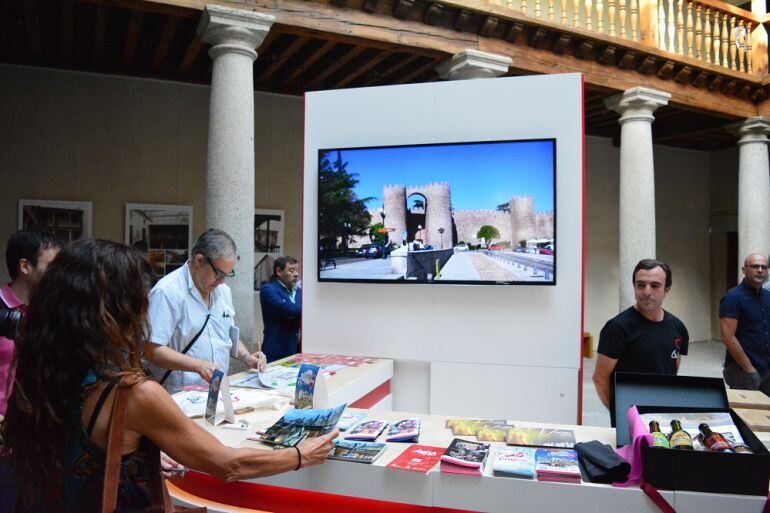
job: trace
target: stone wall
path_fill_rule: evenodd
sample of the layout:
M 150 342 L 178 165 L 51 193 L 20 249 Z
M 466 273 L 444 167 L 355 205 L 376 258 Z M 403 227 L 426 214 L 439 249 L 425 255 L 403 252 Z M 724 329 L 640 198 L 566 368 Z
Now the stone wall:
M 489 225 L 498 229 L 501 241 L 511 241 L 511 222 L 510 215 L 505 212 L 493 210 L 458 210 L 454 212 L 454 219 L 457 232 L 458 242 L 461 241 L 472 244 L 478 244 L 478 240 L 476 236 L 480 228 L 485 225 Z

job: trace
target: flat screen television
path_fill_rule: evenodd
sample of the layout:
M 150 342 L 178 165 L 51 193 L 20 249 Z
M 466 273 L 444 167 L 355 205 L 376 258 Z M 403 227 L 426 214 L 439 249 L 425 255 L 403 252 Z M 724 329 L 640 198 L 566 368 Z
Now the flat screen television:
M 320 282 L 540 285 L 556 285 L 556 139 L 540 139 L 416 145 L 320 149 L 318 153 L 318 277 Z

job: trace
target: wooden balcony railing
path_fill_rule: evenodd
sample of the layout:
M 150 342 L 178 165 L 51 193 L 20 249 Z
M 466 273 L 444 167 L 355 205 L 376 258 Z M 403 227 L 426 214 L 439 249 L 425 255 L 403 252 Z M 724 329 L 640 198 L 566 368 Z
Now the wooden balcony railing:
M 653 46 L 667 52 L 699 61 L 703 64 L 747 74 L 766 75 L 768 71 L 767 34 L 762 24 L 769 15 L 753 13 L 716 0 L 487 0 L 487 4 L 498 6 L 524 16 L 561 25 L 567 30 L 574 28 Z

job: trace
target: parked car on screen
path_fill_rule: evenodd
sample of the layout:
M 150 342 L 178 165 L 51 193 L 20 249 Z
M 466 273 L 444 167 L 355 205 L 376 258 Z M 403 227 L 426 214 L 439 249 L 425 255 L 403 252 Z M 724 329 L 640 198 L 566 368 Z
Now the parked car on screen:
M 462 244 L 458 244 L 454 249 L 457 251 L 468 251 L 469 249 L 467 244 L 463 243 Z
M 539 253 L 545 255 L 553 255 L 554 253 L 553 249 L 549 246 L 546 246 L 539 249 Z
M 505 246 L 500 244 L 494 244 L 489 247 L 490 250 L 499 251 L 501 251 L 505 249 Z

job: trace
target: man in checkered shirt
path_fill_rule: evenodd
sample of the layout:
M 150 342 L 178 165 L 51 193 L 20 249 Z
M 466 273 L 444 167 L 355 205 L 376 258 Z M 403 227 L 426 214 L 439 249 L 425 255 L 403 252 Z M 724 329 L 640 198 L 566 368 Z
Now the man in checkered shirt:
M 224 283 L 226 278 L 234 278 L 237 255 L 235 241 L 222 230 L 210 229 L 201 235 L 193 247 L 190 258 L 186 264 L 161 279 L 150 292 L 149 318 L 151 327 L 151 335 L 146 350 L 155 377 L 160 381 L 168 369 L 173 371 L 162 384 L 171 394 L 188 385 L 204 385 L 210 381 L 213 371 L 218 368 L 227 374 L 230 357 L 236 358 L 249 367 L 263 370 L 266 364 L 264 354 L 260 352 L 251 353 L 239 337 L 239 330 L 235 324 L 235 315 L 230 288 Z M 181 353 L 199 332 L 200 334 L 185 355 Z

